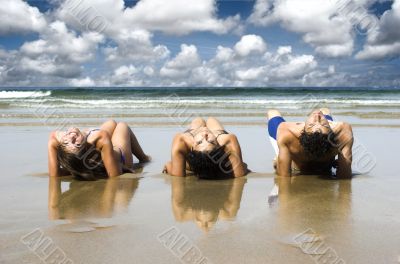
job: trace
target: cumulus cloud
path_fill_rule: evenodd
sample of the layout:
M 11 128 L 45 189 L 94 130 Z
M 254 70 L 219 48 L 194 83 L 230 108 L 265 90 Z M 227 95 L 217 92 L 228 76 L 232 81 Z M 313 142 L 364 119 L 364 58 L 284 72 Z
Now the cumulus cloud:
M 266 52 L 266 43 L 262 37 L 257 35 L 245 35 L 236 43 L 230 47 L 218 46 L 215 52 L 215 56 L 208 60 L 201 60 L 194 45 L 182 45 L 180 53 L 177 56 L 166 62 L 160 71 L 160 83 L 163 85 L 169 85 L 216 86 L 255 86 L 292 84 L 301 85 L 304 76 L 317 69 L 318 64 L 313 55 L 304 54 L 300 55 L 292 54 L 292 46 L 281 46 L 275 51 Z M 252 54 L 258 56 L 250 56 Z
M 328 57 L 334 57 L 349 56 L 353 53 L 354 42 L 352 17 L 347 15 L 335 1 L 326 1 L 322 6 L 320 0 L 306 0 L 302 1 L 294 0 L 257 0 L 254 6 L 254 10 L 248 20 L 251 23 L 260 26 L 267 26 L 273 23 L 279 23 L 285 28 L 291 31 L 303 34 L 303 41 L 314 47 L 317 53 Z M 362 0 L 356 0 L 360 7 L 364 7 L 366 1 Z
M 164 59 L 169 56 L 170 52 L 166 46 L 162 45 L 158 45 L 154 46 L 151 40 L 152 34 L 145 30 L 131 30 L 127 31 L 121 30 L 118 34 L 114 36 L 114 39 L 117 44 L 118 45 L 105 47 L 103 51 L 106 56 L 106 60 L 112 62 L 139 61 L 155 61 Z
M 89 77 L 84 77 L 86 78 L 77 79 L 75 78 L 70 80 L 69 83 L 71 86 L 76 87 L 90 87 L 95 86 L 95 82 Z
M 64 86 L 67 84 L 79 84 L 79 82 L 86 79 L 79 79 L 84 68 L 82 64 L 90 61 L 94 59 L 96 50 L 99 43 L 103 41 L 103 36 L 97 33 L 91 32 L 86 32 L 79 35 L 68 29 L 64 23 L 60 21 L 55 21 L 41 31 L 37 40 L 25 42 L 18 50 L 0 51 L 0 64 L 2 65 L 1 82 L 4 85 L 21 85 L 25 86 L 32 85 L 38 86 L 53 85 Z M 70 82 L 64 79 L 72 79 Z
M 171 0 L 167 3 L 163 0 L 141 0 L 131 7 L 126 7 L 123 0 L 93 0 L 89 1 L 71 0 L 65 0 L 55 12 L 55 16 L 64 21 L 69 25 L 80 31 L 99 31 L 113 41 L 103 50 L 108 62 L 123 64 L 133 61 L 159 61 L 169 57 L 170 50 L 164 45 L 152 44 L 153 32 L 162 32 L 168 34 L 181 35 L 199 31 L 206 31 L 218 34 L 223 34 L 239 28 L 240 19 L 239 15 L 229 17 L 222 19 L 217 18 L 217 7 L 216 0 Z
M 241 34 L 236 43 L 218 45 L 213 56 L 200 57 L 202 47 L 183 43 L 177 54 L 172 54 L 165 43 L 157 43 L 157 34 L 183 35 L 201 31 L 219 34 L 229 33 L 233 35 L 243 30 L 239 15 L 218 19 L 217 0 L 171 0 L 167 2 L 160 0 L 140 0 L 131 7 L 126 7 L 123 0 L 56 0 L 57 6 L 42 15 L 38 9 L 21 0 L 5 0 L 12 8 L 0 7 L 0 34 L 37 32 L 38 39 L 28 41 L 13 50 L 0 50 L 0 85 L 68 85 L 80 87 L 99 86 L 273 86 L 292 85 L 333 86 L 341 84 L 362 83 L 357 78 L 374 83 L 383 82 L 381 78 L 370 79 L 364 74 L 344 74 L 340 65 L 330 65 L 330 60 L 317 61 L 317 55 L 299 53 L 295 46 L 272 47 L 261 36 L 253 34 Z M 332 57 L 350 56 L 354 48 L 354 22 L 335 6 L 333 0 L 321 5 L 319 0 L 257 0 L 248 22 L 260 26 L 267 26 L 278 22 L 284 29 L 301 34 L 304 42 L 310 44 L 318 55 Z M 400 0 L 395 0 L 391 10 L 386 11 L 381 17 L 376 31 L 369 32 L 365 45 L 356 57 L 360 59 L 376 59 L 399 56 L 400 52 L 400 34 L 397 28 L 400 23 Z M 353 0 L 361 6 L 369 6 L 375 0 Z M 393 73 L 387 83 L 399 84 Z M 90 72 L 85 67 L 91 67 Z
M 21 0 L 2 0 L 0 7 L 0 34 L 18 33 L 35 32 L 39 32 L 46 27 L 46 21 L 44 17 L 36 7 L 31 7 L 28 3 Z
M 263 75 L 265 75 L 265 68 L 261 66 L 261 67 L 252 68 L 246 69 L 237 70 L 236 73 L 236 75 L 240 81 L 253 81 L 259 79 Z
M 199 65 L 200 65 L 201 61 L 199 55 L 198 55 L 196 46 L 183 44 L 181 46 L 181 51 L 172 59 L 166 62 L 164 66 L 160 69 L 160 74 L 162 77 L 166 77 L 174 79 L 178 78 L 182 78 L 188 74 L 190 70 Z
M 20 65 L 21 69 L 45 74 L 68 78 L 79 76 L 81 69 L 80 64 L 93 59 L 98 43 L 103 42 L 103 36 L 94 32 L 88 32 L 78 36 L 73 32 L 67 29 L 66 25 L 60 21 L 55 21 L 48 26 L 40 35 L 40 39 L 24 43 L 20 48 L 21 56 Z
M 139 69 L 132 65 L 123 65 L 114 70 L 114 72 L 110 79 L 112 85 L 123 86 L 135 86 L 142 85 L 143 83 L 140 77 L 137 76 L 138 72 L 139 74 Z
M 124 0 L 95 0 L 84 2 L 76 0 L 66 0 L 57 11 L 58 16 L 69 23 L 84 30 L 88 28 L 90 21 L 95 19 L 96 15 L 104 17 L 107 25 L 103 30 L 111 35 L 119 30 L 140 29 L 151 31 L 160 31 L 169 34 L 187 34 L 196 31 L 207 31 L 219 34 L 223 34 L 237 28 L 240 21 L 240 15 L 231 16 L 224 19 L 217 18 L 217 7 L 216 0 L 204 0 L 200 1 L 192 0 L 169 0 L 167 5 L 164 0 L 141 0 L 131 7 L 125 7 Z M 88 15 L 84 16 L 85 11 Z
M 228 47 L 224 47 L 219 45 L 217 48 L 216 55 L 214 59 L 219 62 L 223 62 L 231 60 L 234 56 L 235 55 L 234 50 Z
M 392 5 L 392 8 L 384 13 L 381 17 L 378 24 L 371 30 L 368 35 L 367 42 L 359 53 L 355 54 L 357 59 L 371 59 L 375 60 L 380 59 L 391 57 L 398 57 L 400 54 L 400 32 L 399 28 L 400 22 L 400 0 L 395 0 Z
M 84 33 L 80 36 L 78 36 L 72 31 L 68 30 L 65 24 L 60 21 L 55 21 L 49 25 L 49 27 L 41 34 L 41 38 L 38 40 L 24 43 L 21 47 L 20 51 L 30 58 L 36 58 L 43 55 L 57 56 L 57 58 L 66 60 L 72 62 L 80 63 L 85 62 L 93 58 L 95 49 L 98 43 L 103 42 L 103 36 L 97 33 L 92 32 Z
M 290 79 L 298 77 L 302 77 L 305 74 L 316 68 L 317 64 L 317 63 L 312 55 L 302 55 L 298 56 L 295 56 L 291 57 L 288 63 L 281 65 L 280 65 L 273 69 L 271 73 L 274 78 L 281 79 Z
M 204 0 L 200 1 L 194 0 L 169 0 L 167 5 L 164 0 L 140 0 L 134 7 L 125 9 L 123 20 L 130 24 L 138 25 L 143 28 L 150 30 L 157 30 L 172 34 L 186 34 L 195 31 L 209 31 L 220 34 L 226 33 L 238 25 L 240 18 L 238 15 L 224 19 L 220 19 L 216 18 L 216 14 L 217 8 L 215 0 Z M 153 14 L 150 16 L 147 14 Z
M 235 48 L 234 46 L 236 52 L 241 56 L 247 56 L 252 53 L 257 54 L 261 54 L 265 51 L 267 46 L 263 39 L 259 36 L 255 35 L 244 35 L 238 43 L 236 43 Z
M 122 64 L 134 61 L 159 61 L 169 57 L 170 50 L 164 45 L 154 45 L 151 40 L 154 32 L 160 32 L 177 35 L 187 34 L 198 31 L 206 31 L 221 34 L 237 29 L 241 19 L 238 15 L 221 19 L 217 18 L 217 9 L 216 0 L 171 0 L 167 3 L 163 0 L 141 0 L 131 7 L 126 7 L 123 0 L 93 0 L 89 1 L 65 0 L 56 11 L 55 15 L 72 27 L 83 32 L 100 30 L 107 37 L 114 41 L 102 50 L 109 62 Z

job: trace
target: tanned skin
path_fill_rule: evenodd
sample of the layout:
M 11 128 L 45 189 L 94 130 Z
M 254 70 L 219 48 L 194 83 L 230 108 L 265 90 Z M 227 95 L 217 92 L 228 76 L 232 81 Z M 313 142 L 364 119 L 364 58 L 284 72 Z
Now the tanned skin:
M 50 133 L 48 144 L 48 166 L 49 176 L 54 177 L 68 175 L 71 173 L 61 168 L 57 158 L 57 146 L 60 144 L 64 144 L 69 152 L 76 153 L 79 149 L 79 145 L 89 143 L 95 146 L 97 150 L 101 153 L 101 157 L 109 177 L 115 177 L 121 175 L 123 170 L 131 170 L 133 167 L 133 154 L 137 157 L 140 162 L 148 162 L 151 158 L 144 153 L 139 143 L 131 129 L 126 123 L 122 122 L 117 123 L 113 120 L 109 120 L 102 124 L 99 131 L 93 131 L 88 138 L 87 135 L 87 131 L 82 131 L 77 128 L 72 127 L 65 131 L 54 131 Z M 125 163 L 120 162 L 120 157 L 121 151 L 125 157 Z
M 225 151 L 229 156 L 229 160 L 233 170 L 233 177 L 240 177 L 246 175 L 248 171 L 247 166 L 244 162 L 243 163 L 241 149 L 237 137 L 233 134 L 222 134 L 218 136 L 214 132 L 224 130 L 224 129 L 217 119 L 210 117 L 206 122 L 201 118 L 197 118 L 192 121 L 190 128 L 197 132 L 192 136 L 188 133 L 179 133 L 174 137 L 171 150 L 171 161 L 165 164 L 163 172 L 175 176 L 186 176 L 186 168 L 188 168 L 185 158 L 191 149 L 199 151 L 210 151 L 217 146 L 225 146 Z
M 279 176 L 291 177 L 293 168 L 303 174 L 323 174 L 328 173 L 326 168 L 330 168 L 333 163 L 337 163 L 336 177 L 341 178 L 351 178 L 352 172 L 351 168 L 352 158 L 352 152 L 353 138 L 352 127 L 348 123 L 342 122 L 329 122 L 324 115 L 330 115 L 330 110 L 325 108 L 314 111 L 310 114 L 305 122 L 284 122 L 279 125 L 277 132 L 277 141 L 279 152 L 276 164 L 276 171 Z M 325 155 L 315 159 L 311 159 L 306 153 L 300 143 L 299 138 L 304 129 L 307 133 L 320 132 L 326 134 L 333 133 L 336 141 L 331 151 Z M 268 120 L 276 116 L 281 116 L 280 112 L 276 110 L 268 110 Z M 339 158 L 335 161 L 336 154 Z

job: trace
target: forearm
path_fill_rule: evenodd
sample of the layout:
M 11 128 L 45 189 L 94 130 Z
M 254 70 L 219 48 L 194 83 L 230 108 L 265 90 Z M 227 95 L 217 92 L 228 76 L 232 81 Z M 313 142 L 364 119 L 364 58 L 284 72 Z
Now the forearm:
M 114 177 L 118 176 L 122 174 L 122 169 L 118 164 L 118 163 L 114 154 L 113 146 L 109 137 L 106 133 L 103 133 L 97 143 L 97 148 L 100 149 L 102 160 L 106 169 L 107 173 L 109 177 Z
M 278 164 L 278 167 L 277 172 L 278 176 L 285 177 L 291 177 L 291 170 L 284 169 L 280 169 Z
M 50 136 L 48 144 L 48 170 L 49 176 L 54 177 L 60 176 L 59 166 L 57 156 L 57 150 L 58 142 L 55 136 L 55 133 L 51 133 Z
M 352 174 L 351 166 L 351 162 L 347 162 L 349 161 L 340 163 L 339 162 L 336 173 L 337 178 L 344 179 L 351 178 Z
M 278 175 L 278 176 L 285 177 L 291 177 L 291 161 L 283 160 L 282 160 L 278 158 L 277 166 L 277 170 L 276 171 Z
M 283 142 L 279 141 L 278 143 L 279 151 L 277 162 L 277 172 L 278 176 L 285 177 L 290 177 L 291 175 L 291 167 L 292 161 L 291 154 L 287 145 Z

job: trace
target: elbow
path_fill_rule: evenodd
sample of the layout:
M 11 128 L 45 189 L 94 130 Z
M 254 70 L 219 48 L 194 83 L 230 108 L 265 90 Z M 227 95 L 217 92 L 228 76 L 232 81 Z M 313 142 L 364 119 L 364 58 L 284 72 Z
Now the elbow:
M 283 170 L 279 169 L 279 165 L 278 168 L 276 172 L 277 172 L 277 176 L 282 177 L 291 177 L 291 171 L 285 170 Z
M 352 178 L 352 174 L 351 170 L 347 172 L 338 172 L 336 176 L 339 179 L 350 179 Z
M 114 178 L 115 178 L 121 175 L 123 173 L 110 173 L 112 174 L 108 174 L 108 178 L 111 178 L 109 179 Z

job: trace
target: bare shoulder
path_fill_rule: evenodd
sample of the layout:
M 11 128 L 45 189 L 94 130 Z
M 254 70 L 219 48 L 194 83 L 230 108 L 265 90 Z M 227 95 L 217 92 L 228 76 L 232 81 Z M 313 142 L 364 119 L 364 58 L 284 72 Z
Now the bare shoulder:
M 193 139 L 189 138 L 187 134 L 183 133 L 176 133 L 173 139 L 172 146 L 172 151 L 175 152 L 175 151 L 182 152 L 186 151 L 191 143 L 190 141 Z
M 350 143 L 353 142 L 353 134 L 352 127 L 349 123 L 343 122 L 338 122 L 336 126 L 333 130 L 335 135 L 336 135 L 337 140 L 342 144 L 346 143 Z
M 96 142 L 97 143 L 104 144 L 111 140 L 110 135 L 106 132 L 108 131 L 99 130 L 101 131 L 98 131 L 92 136 L 88 138 L 88 143 L 92 144 Z
M 335 134 L 342 135 L 352 136 L 352 127 L 349 123 L 345 122 L 338 122 L 334 124 L 333 131 Z
M 302 129 L 303 129 L 304 125 L 305 124 L 301 125 L 301 123 L 289 122 L 284 122 L 279 125 L 277 135 L 277 139 L 278 143 L 287 143 L 291 141 L 295 138 L 296 138 L 296 135 L 300 134 Z
M 240 146 L 239 143 L 237 136 L 234 134 L 228 133 L 230 134 L 223 134 L 219 136 L 217 140 L 220 146 L 225 146 L 225 150 L 228 151 L 232 150 L 237 149 L 238 146 Z
M 223 134 L 219 137 L 220 141 L 219 143 L 222 145 L 228 144 L 230 143 L 234 143 L 238 142 L 237 136 L 234 134 L 228 133 L 230 134 Z
M 173 144 L 186 143 L 188 140 L 187 135 L 184 133 L 178 132 L 180 133 L 176 133 L 173 139 Z
M 343 130 L 350 131 L 348 132 L 352 131 L 352 127 L 349 123 L 345 122 L 339 122 L 342 124 L 340 124 Z
M 49 146 L 53 146 L 56 147 L 59 143 L 59 141 L 57 137 L 57 132 L 59 131 L 52 131 L 49 136 L 48 146 L 49 144 Z
M 49 140 L 51 140 L 56 139 L 58 142 L 57 138 L 57 134 L 58 132 L 59 131 L 56 130 L 52 131 L 49 135 Z

